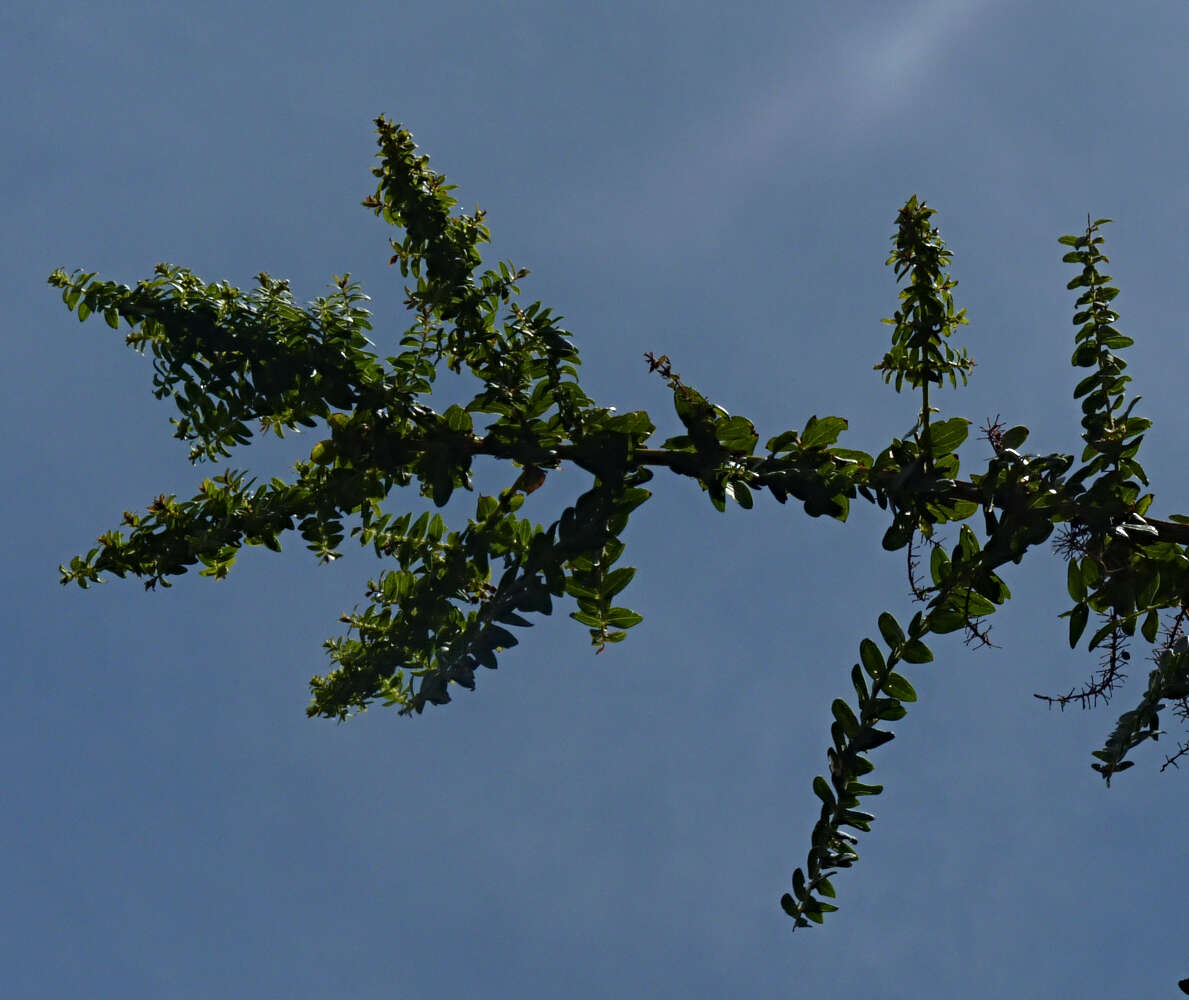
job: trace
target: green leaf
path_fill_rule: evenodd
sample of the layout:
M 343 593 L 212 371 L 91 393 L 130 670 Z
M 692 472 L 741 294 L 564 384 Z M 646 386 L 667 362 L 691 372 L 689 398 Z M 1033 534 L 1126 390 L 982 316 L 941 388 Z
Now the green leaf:
M 852 740 L 852 749 L 859 753 L 863 753 L 876 748 L 894 739 L 896 735 L 889 731 L 874 729 L 865 729 Z
M 893 651 L 897 649 L 905 642 L 905 635 L 901 627 L 894 617 L 889 612 L 882 612 L 878 619 L 878 627 L 885 641 Z
M 449 406 L 443 415 L 447 425 L 453 432 L 471 432 L 473 428 L 473 422 L 470 414 L 457 404 Z
M 907 715 L 907 711 L 895 698 L 878 698 L 871 701 L 868 707 L 870 712 L 878 719 L 884 721 L 897 721 Z
M 946 603 L 946 607 L 962 614 L 967 618 L 974 618 L 983 617 L 994 613 L 996 605 L 973 589 L 959 589 L 952 593 Z
M 750 489 L 743 481 L 736 481 L 729 484 L 726 488 L 730 494 L 743 509 L 752 509 L 754 505 L 754 500 Z
M 835 416 L 830 416 L 819 419 L 815 416 L 811 416 L 800 436 L 802 447 L 807 448 L 814 448 L 834 444 L 841 432 L 848 428 L 848 420 Z
M 1089 606 L 1085 603 L 1079 603 L 1070 611 L 1069 638 L 1070 648 L 1076 648 L 1077 644 L 1087 625 L 1089 613 Z
M 870 697 L 870 694 L 862 670 L 858 664 L 854 664 L 851 673 L 852 684 L 856 692 L 858 706 L 859 704 L 860 710 Z
M 830 789 L 829 785 L 823 777 L 817 775 L 813 782 L 813 789 L 816 795 L 831 809 L 835 808 L 836 802 L 835 797 Z
M 873 459 L 871 455 L 865 452 L 853 449 L 837 448 L 832 448 L 829 453 L 834 457 L 839 460 L 846 463 L 854 463 L 869 468 L 873 465 Z
M 712 430 L 717 416 L 721 411 L 712 406 L 701 394 L 689 386 L 679 385 L 674 389 L 674 407 L 680 419 L 695 440 Z
M 920 640 L 909 640 L 900 652 L 901 659 L 911 664 L 916 664 L 932 662 L 934 657 L 928 646 Z
M 510 648 L 519 644 L 519 640 L 511 633 L 499 626 L 492 624 L 487 627 L 483 637 L 487 644 L 498 649 Z
M 1076 558 L 1070 558 L 1067 570 L 1067 589 L 1070 596 L 1076 603 L 1085 601 L 1087 594 L 1086 584 L 1082 576 L 1080 561 Z
M 634 567 L 620 567 L 607 574 L 599 589 L 600 596 L 607 599 L 623 590 L 632 580 L 636 571 Z
M 883 536 L 882 543 L 883 548 L 888 551 L 896 551 L 907 545 L 913 535 L 913 526 L 905 519 L 897 518 L 889 527 Z
M 948 577 L 950 572 L 951 563 L 943 548 L 939 545 L 933 548 L 930 557 L 930 572 L 934 585 L 941 586 Z
M 1119 350 L 1133 345 L 1135 341 L 1131 338 L 1121 334 L 1104 338 L 1101 342 L 1103 345 L 1111 350 Z
M 336 449 L 332 440 L 328 439 L 315 445 L 310 454 L 310 461 L 317 465 L 328 465 L 334 462 L 336 455 Z
M 800 902 L 805 902 L 809 897 L 809 893 L 807 892 L 804 873 L 799 868 L 794 872 L 792 885 L 794 894 Z
M 963 628 L 966 623 L 966 617 L 959 612 L 951 609 L 946 609 L 934 613 L 931 617 L 931 631 L 940 635 L 948 634 Z
M 864 667 L 873 679 L 877 679 L 882 676 L 886 668 L 884 657 L 876 644 L 870 638 L 864 638 L 860 644 L 860 656 Z
M 646 438 L 650 435 L 655 428 L 648 415 L 645 411 L 631 411 L 614 417 L 606 421 L 605 428 L 618 434 Z
M 901 675 L 893 672 L 888 675 L 883 684 L 883 689 L 891 696 L 901 701 L 910 702 L 917 701 L 917 694 L 908 680 Z
M 917 638 L 926 633 L 928 630 L 925 625 L 923 612 L 917 611 L 909 622 L 908 635 L 912 638 Z
M 831 709 L 835 719 L 841 724 L 848 737 L 853 739 L 859 732 L 861 727 L 859 721 L 847 703 L 841 699 L 835 699 L 832 704 Z
M 708 497 L 715 508 L 719 513 L 725 513 L 726 506 L 725 501 L 725 490 L 719 483 L 710 483 L 706 484 Z
M 717 421 L 715 425 L 715 435 L 721 446 L 732 453 L 749 455 L 753 452 L 758 436 L 751 421 L 741 416 L 731 416 Z
M 1030 433 L 1028 428 L 1022 425 L 1018 425 L 1011 428 L 1002 435 L 1002 447 L 1010 449 L 1018 449 L 1027 439 Z
M 620 607 L 613 607 L 606 614 L 605 621 L 608 626 L 619 629 L 625 629 L 630 628 L 638 624 L 643 620 L 643 616 L 629 609 Z
M 1092 650 L 1096 648 L 1102 640 L 1108 637 L 1114 632 L 1119 632 L 1123 635 L 1129 636 L 1134 634 L 1135 624 L 1134 619 L 1125 617 L 1107 621 L 1096 631 L 1088 642 L 1087 649 Z
M 932 455 L 936 458 L 954 451 L 965 441 L 968 435 L 970 420 L 960 417 L 954 417 L 942 422 L 930 425 L 929 432 Z
M 1141 627 L 1141 633 L 1148 643 L 1154 643 L 1158 634 L 1160 621 L 1159 612 L 1156 608 L 1152 608 L 1145 617 L 1145 619 Z
M 767 450 L 775 454 L 793 450 L 798 442 L 798 434 L 794 431 L 789 430 L 784 432 L 769 439 L 766 446 Z

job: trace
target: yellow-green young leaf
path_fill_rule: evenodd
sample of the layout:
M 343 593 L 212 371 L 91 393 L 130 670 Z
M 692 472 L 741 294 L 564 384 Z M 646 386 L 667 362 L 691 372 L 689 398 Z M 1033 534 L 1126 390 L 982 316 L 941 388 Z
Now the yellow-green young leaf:
M 327 465 L 332 463 L 336 456 L 336 449 L 332 440 L 328 439 L 315 445 L 310 454 L 310 460 L 314 463 L 320 465 Z

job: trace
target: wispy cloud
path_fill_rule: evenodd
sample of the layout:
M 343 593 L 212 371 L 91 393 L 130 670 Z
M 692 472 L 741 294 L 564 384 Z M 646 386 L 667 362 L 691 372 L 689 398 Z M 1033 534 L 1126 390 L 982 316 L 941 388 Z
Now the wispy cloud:
M 904 126 L 923 100 L 945 100 L 944 80 L 983 12 L 997 0 L 924 0 L 916 5 L 873 7 L 877 13 L 864 21 L 842 24 L 831 37 L 801 38 L 790 50 L 790 67 L 781 75 L 738 85 L 736 105 L 723 108 L 718 118 L 685 133 L 665 137 L 638 189 L 642 207 L 654 218 L 657 205 L 671 205 L 675 214 L 697 219 L 700 230 L 716 229 L 733 210 L 732 187 L 743 197 L 751 182 L 789 167 L 798 155 L 851 150 L 886 138 L 889 131 Z M 698 205 L 696 216 L 689 213 L 689 205 Z

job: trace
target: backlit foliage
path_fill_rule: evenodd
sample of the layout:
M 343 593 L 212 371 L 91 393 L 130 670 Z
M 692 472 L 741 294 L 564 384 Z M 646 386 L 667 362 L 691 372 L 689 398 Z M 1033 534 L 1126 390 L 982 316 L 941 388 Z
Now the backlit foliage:
M 367 607 L 341 616 L 346 633 L 325 643 L 332 669 L 312 679 L 309 715 L 342 719 L 378 700 L 409 716 L 448 702 L 518 641 L 517 632 L 567 598 L 598 650 L 621 641 L 642 616 L 617 602 L 636 571 L 623 563 L 623 532 L 658 469 L 694 481 L 720 512 L 731 502 L 749 510 L 764 491 L 782 505 L 793 498 L 811 515 L 846 520 L 852 502 L 863 500 L 889 512 L 884 548 L 907 549 L 917 607 L 904 624 L 890 610 L 879 614 L 873 636 L 860 638 L 847 695 L 832 702 L 827 773 L 812 782 L 821 809 L 805 860 L 780 903 L 799 928 L 835 909 L 833 876 L 856 862 L 857 833 L 869 831 L 874 816 L 860 807 L 883 788 L 870 782 L 871 756 L 916 699 L 908 668 L 933 660 L 928 637 L 958 632 L 985 643 L 985 620 L 1012 596 L 997 571 L 1052 539 L 1068 564 L 1069 644 L 1099 651 L 1103 661 L 1085 688 L 1045 699 L 1094 705 L 1121 685 L 1136 633 L 1153 648 L 1154 664 L 1136 706 L 1121 715 L 1091 764 L 1107 781 L 1133 764 L 1132 751 L 1161 735 L 1161 712 L 1189 716 L 1189 647 L 1184 634 L 1189 575 L 1189 517 L 1148 518 L 1153 498 L 1137 455 L 1151 421 L 1137 414 L 1122 353 L 1133 341 L 1118 330 L 1100 220 L 1061 240 L 1077 294 L 1072 365 L 1088 372 L 1074 391 L 1083 411 L 1081 454 L 1027 454 L 1028 428 L 989 422 L 983 430 L 990 454 L 981 470 L 961 476 L 959 455 L 972 421 L 938 414 L 929 387 L 966 380 L 975 362 L 949 342 L 967 318 L 954 304 L 949 252 L 932 222 L 934 211 L 914 196 L 898 211 L 889 265 L 901 286 L 889 350 L 875 367 L 894 388 L 920 391 L 917 423 L 876 455 L 837 446 L 847 420 L 817 416 L 765 440 L 747 417 L 729 414 L 680 378 L 668 356 L 645 355 L 649 368 L 666 381 L 685 433 L 648 448 L 655 426 L 646 411 L 619 413 L 596 404 L 579 386 L 579 353 L 548 307 L 521 304 L 519 284 L 529 272 L 504 262 L 484 270 L 479 249 L 490 237 L 481 210 L 466 215 L 404 129 L 380 117 L 376 190 L 362 203 L 395 230 L 391 261 L 405 277 L 410 322 L 392 356 L 375 347 L 366 296 L 347 276 L 335 277 L 330 294 L 305 306 L 295 305 L 286 282 L 260 274 L 252 291 L 206 282 L 182 268 L 159 264 L 154 276 L 131 287 L 58 270 L 49 279 L 81 321 L 97 314 L 153 360 L 155 395 L 175 402 L 175 436 L 189 443 L 192 462 L 224 458 L 256 434 L 315 427 L 322 437 L 288 479 L 261 483 L 234 469 L 204 480 L 191 500 L 161 494 L 62 570 L 62 580 L 85 587 L 109 574 L 139 576 L 150 589 L 198 565 L 202 575 L 223 579 L 244 544 L 279 549 L 282 534 L 296 530 L 320 562 L 335 559 L 348 534 L 375 551 L 385 567 L 366 586 Z M 583 470 L 587 486 L 547 525 L 523 517 L 521 508 L 551 472 L 567 465 Z M 438 513 L 397 512 L 406 487 L 442 508 L 458 489 L 474 493 L 474 516 L 453 528 Z M 467 404 L 434 409 L 435 381 L 444 372 L 470 374 L 479 388 Z M 472 465 L 480 456 L 496 460 L 490 483 L 476 485 Z M 943 546 L 937 529 L 953 524 L 957 542 Z M 1189 751 L 1182 743 L 1164 765 Z

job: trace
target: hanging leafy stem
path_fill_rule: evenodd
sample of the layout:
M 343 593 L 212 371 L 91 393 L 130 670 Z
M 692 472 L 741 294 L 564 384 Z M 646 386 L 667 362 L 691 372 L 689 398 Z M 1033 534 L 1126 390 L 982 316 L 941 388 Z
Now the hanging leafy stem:
M 1148 685 L 1136 708 L 1123 713 L 1092 764 L 1106 779 L 1131 766 L 1130 751 L 1160 735 L 1160 714 L 1171 701 L 1180 719 L 1189 719 L 1189 642 L 1184 633 L 1189 577 L 1189 517 L 1148 518 L 1153 498 L 1137 455 L 1150 421 L 1135 414 L 1121 352 L 1133 342 L 1117 331 L 1099 219 L 1078 236 L 1061 236 L 1066 261 L 1079 266 L 1074 367 L 1092 369 L 1074 391 L 1083 408 L 1083 457 L 1021 454 L 1029 429 L 988 421 L 986 469 L 961 480 L 959 454 L 972 422 L 963 416 L 937 420 L 931 386 L 965 384 L 974 361 L 948 341 L 967 318 L 954 304 L 949 252 L 931 221 L 935 211 L 913 196 L 898 213 L 890 263 L 902 288 L 889 350 L 877 366 L 885 382 L 922 392 L 915 426 L 876 455 L 836 445 L 846 419 L 811 416 L 802 427 L 761 440 L 751 420 L 728 413 L 680 378 L 667 355 L 646 354 L 649 367 L 666 381 L 685 433 L 648 448 L 655 424 L 643 409 L 619 414 L 592 401 L 579 386 L 579 352 L 548 308 L 518 302 L 525 270 L 504 262 L 483 271 L 479 247 L 490 240 L 482 210 L 466 215 L 404 128 L 379 117 L 377 187 L 363 204 L 396 230 L 391 260 L 405 278 L 410 322 L 392 356 L 375 350 L 366 295 L 344 274 L 328 294 L 303 307 L 294 303 L 287 283 L 261 273 L 248 292 L 163 264 L 133 287 L 57 270 L 49 279 L 81 321 L 98 314 L 136 350 L 153 354 L 154 394 L 176 405 L 175 436 L 189 443 L 192 462 L 224 458 L 259 433 L 321 427 L 324 436 L 286 479 L 262 483 L 232 469 L 204 480 L 191 500 L 161 494 L 88 551 L 61 568 L 61 581 L 87 587 L 107 574 L 140 576 L 149 590 L 201 564 L 200 575 L 224 579 L 244 544 L 280 549 L 280 535 L 296 529 L 321 563 L 336 559 L 347 532 L 390 563 L 366 588 L 367 607 L 341 616 L 348 632 L 325 643 L 334 669 L 311 680 L 309 715 L 342 719 L 378 700 L 411 715 L 449 702 L 456 687 L 474 689 L 479 667 L 492 669 L 533 615 L 550 615 L 555 599 L 571 598 L 598 651 L 622 640 L 642 616 L 616 603 L 636 572 L 621 564 L 624 531 L 657 467 L 694 480 L 720 512 L 729 501 L 749 509 L 764 489 L 782 504 L 794 497 L 810 516 L 846 520 L 851 501 L 860 498 L 892 513 L 883 547 L 908 550 L 912 589 L 920 604 L 905 628 L 889 610 L 877 616 L 878 638 L 862 638 L 850 677 L 854 698 L 833 701 L 827 774 L 812 781 L 821 806 L 806 861 L 780 902 L 799 928 L 835 909 L 832 877 L 857 859 L 855 832 L 867 832 L 874 817 L 858 807 L 883 788 L 869 783 L 870 753 L 894 737 L 886 726 L 901 719 L 917 696 L 903 670 L 934 659 L 926 637 L 964 631 L 968 639 L 989 644 L 985 619 L 1011 596 L 997 570 L 1060 531 L 1056 548 L 1068 560 L 1069 640 L 1075 648 L 1094 613 L 1100 620 L 1086 647 L 1101 650 L 1102 666 L 1081 691 L 1041 698 L 1062 706 L 1108 699 L 1123 679 L 1134 633 L 1156 647 Z M 439 509 L 459 490 L 476 492 L 472 467 L 477 456 L 498 460 L 466 523 L 452 530 L 439 512 L 387 510 L 397 490 L 411 486 Z M 570 464 L 588 476 L 587 486 L 544 525 L 521 515 L 550 472 Z M 473 398 L 439 412 L 429 403 L 441 369 L 471 378 Z M 929 583 L 915 577 L 920 543 L 928 546 Z M 937 529 L 957 522 L 957 542 L 946 548 Z M 966 521 L 982 512 L 982 538 Z M 1164 765 L 1189 752 L 1182 742 Z

